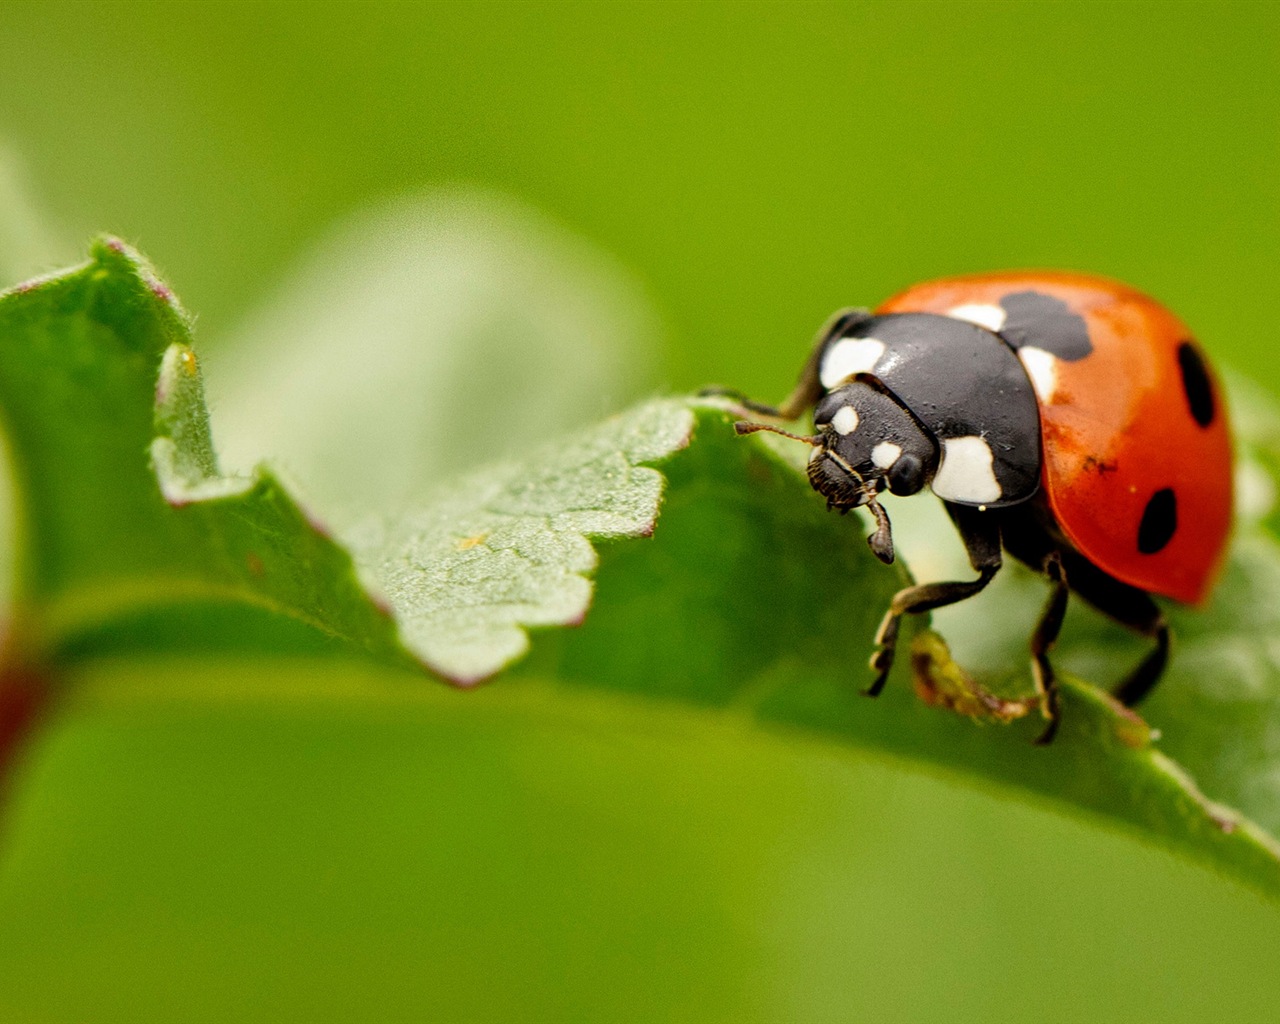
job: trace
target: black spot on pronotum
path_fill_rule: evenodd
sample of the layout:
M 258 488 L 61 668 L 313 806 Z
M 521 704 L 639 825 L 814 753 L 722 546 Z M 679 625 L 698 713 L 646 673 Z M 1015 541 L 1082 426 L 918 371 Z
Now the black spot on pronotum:
M 1006 295 L 1000 303 L 1007 315 L 999 334 L 1015 349 L 1027 346 L 1042 349 L 1063 360 L 1074 361 L 1084 358 L 1093 350 L 1085 321 L 1060 299 L 1033 290 Z
M 1202 427 L 1208 427 L 1214 419 L 1216 407 L 1212 385 L 1203 359 L 1195 345 L 1189 341 L 1183 341 L 1178 348 L 1178 359 L 1184 390 L 1192 417 Z
M 1137 547 L 1141 554 L 1155 554 L 1167 546 L 1177 529 L 1177 500 L 1173 489 L 1165 488 L 1156 492 L 1147 503 L 1139 526 Z

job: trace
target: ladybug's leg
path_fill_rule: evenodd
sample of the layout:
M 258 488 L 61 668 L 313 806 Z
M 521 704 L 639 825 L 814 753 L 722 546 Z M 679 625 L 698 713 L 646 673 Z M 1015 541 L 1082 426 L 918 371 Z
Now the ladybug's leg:
M 956 581 L 920 584 L 902 589 L 895 594 L 876 635 L 878 649 L 872 657 L 870 665 L 877 675 L 865 694 L 876 697 L 882 691 L 893 664 L 901 621 L 903 615 L 923 613 L 967 599 L 985 588 L 1002 566 L 1000 529 L 996 517 L 967 506 L 944 503 L 965 545 L 971 565 L 980 577 L 973 581 Z
M 718 387 L 703 389 L 699 395 L 731 398 L 748 410 L 767 417 L 791 421 L 797 419 L 816 404 L 824 390 L 820 380 L 820 366 L 825 337 L 820 337 L 802 371 L 799 379 L 791 394 L 777 407 L 755 401 L 737 390 Z
M 777 414 L 787 420 L 795 420 L 815 405 L 824 392 L 820 377 L 821 357 L 824 346 L 824 340 L 820 339 L 808 359 L 793 390 L 777 409 Z
M 698 393 L 698 397 L 722 398 L 729 399 L 746 410 L 773 419 L 794 419 L 799 416 L 785 416 L 781 408 L 762 403 L 748 397 L 744 392 L 731 388 L 714 386 L 701 389 Z
M 1148 593 L 1118 580 L 1104 573 L 1077 555 L 1068 555 L 1067 570 L 1070 575 L 1072 589 L 1101 612 L 1140 635 L 1154 639 L 1156 645 L 1123 680 L 1112 689 L 1113 695 L 1127 706 L 1133 706 L 1146 697 L 1158 681 L 1167 663 L 1170 645 L 1170 631 L 1162 611 Z
M 1040 697 L 1042 714 L 1048 724 L 1034 743 L 1045 746 L 1052 741 L 1057 731 L 1059 718 L 1059 701 L 1056 675 L 1048 658 L 1048 653 L 1058 638 L 1065 616 L 1069 595 L 1069 590 L 1060 555 L 1055 551 L 1046 556 L 1044 570 L 1054 587 L 1031 639 L 1032 665 L 1033 677 Z
M 1132 707 L 1146 697 L 1159 680 L 1167 663 L 1170 644 L 1170 629 L 1157 608 L 1157 618 L 1143 632 L 1147 635 L 1153 635 L 1157 645 L 1127 677 L 1113 688 L 1113 695 L 1127 706 Z

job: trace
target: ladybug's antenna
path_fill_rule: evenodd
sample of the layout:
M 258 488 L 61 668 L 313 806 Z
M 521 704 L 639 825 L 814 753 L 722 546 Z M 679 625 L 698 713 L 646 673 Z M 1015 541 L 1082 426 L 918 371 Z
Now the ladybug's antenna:
M 876 557 L 885 564 L 893 564 L 895 557 L 890 521 L 886 512 L 876 499 L 874 486 L 869 486 L 859 473 L 835 452 L 828 449 L 827 457 L 835 461 L 860 485 L 859 490 L 865 497 L 866 506 L 876 520 L 876 530 L 866 539 Z M 747 421 L 738 421 L 733 425 L 738 436 L 763 431 L 770 432 L 820 448 L 825 446 L 825 434 L 809 436 L 795 434 L 770 424 Z M 841 512 L 847 512 L 851 506 L 838 503 L 834 506 L 829 496 L 828 507 L 838 507 Z
M 811 436 L 800 435 L 792 433 L 770 424 L 746 421 L 737 421 L 734 425 L 735 432 L 740 436 L 762 431 L 770 432 L 817 447 L 822 447 L 824 435 L 820 434 Z

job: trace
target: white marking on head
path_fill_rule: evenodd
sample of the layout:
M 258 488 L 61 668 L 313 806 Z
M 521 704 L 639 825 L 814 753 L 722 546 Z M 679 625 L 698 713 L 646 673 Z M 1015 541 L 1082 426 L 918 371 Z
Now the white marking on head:
M 1055 393 L 1057 385 L 1058 359 L 1048 351 L 1032 346 L 1022 346 L 1017 353 L 1032 383 L 1037 396 L 1041 402 L 1049 402 Z
M 831 390 L 856 374 L 871 371 L 884 352 L 886 347 L 883 342 L 873 338 L 845 338 L 835 343 L 823 358 L 819 376 L 824 389 Z
M 852 433 L 859 426 L 859 416 L 855 408 L 850 405 L 843 405 L 835 414 L 832 419 L 832 425 L 839 434 L 846 435 Z
M 893 442 L 883 441 L 876 445 L 871 452 L 871 459 L 874 465 L 881 469 L 887 469 L 895 463 L 902 453 L 901 447 Z
M 942 448 L 939 466 L 931 485 L 933 491 L 939 498 L 973 504 L 994 502 L 1001 497 L 1002 490 L 993 472 L 993 454 L 987 442 L 979 436 L 966 436 L 957 438 L 944 438 L 941 442 Z
M 995 332 L 1001 331 L 1007 319 L 1007 310 L 997 305 L 973 303 L 957 306 L 947 311 L 948 316 L 967 321 Z

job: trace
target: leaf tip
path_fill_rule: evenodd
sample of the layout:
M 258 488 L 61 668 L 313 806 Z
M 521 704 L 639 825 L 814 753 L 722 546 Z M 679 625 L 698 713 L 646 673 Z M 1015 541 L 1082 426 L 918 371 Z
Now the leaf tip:
M 160 306 L 176 319 L 176 325 L 182 333 L 189 332 L 195 320 L 182 306 L 174 291 L 161 277 L 151 262 L 136 249 L 120 238 L 112 235 L 102 235 L 95 239 L 90 245 L 90 259 L 95 276 L 108 278 L 118 276 L 136 281 L 151 299 L 156 300 Z
M 161 366 L 156 382 L 155 403 L 157 407 L 157 416 L 163 419 L 180 414 L 176 407 L 183 399 L 190 401 L 198 398 L 203 401 L 202 393 L 194 393 L 199 379 L 199 363 L 194 351 L 183 342 L 171 344 L 162 357 Z
M 92 263 L 100 269 L 110 270 L 114 268 L 124 268 L 131 274 L 144 267 L 149 268 L 149 264 L 139 252 L 119 237 L 112 235 L 100 235 L 90 243 L 89 257 Z

